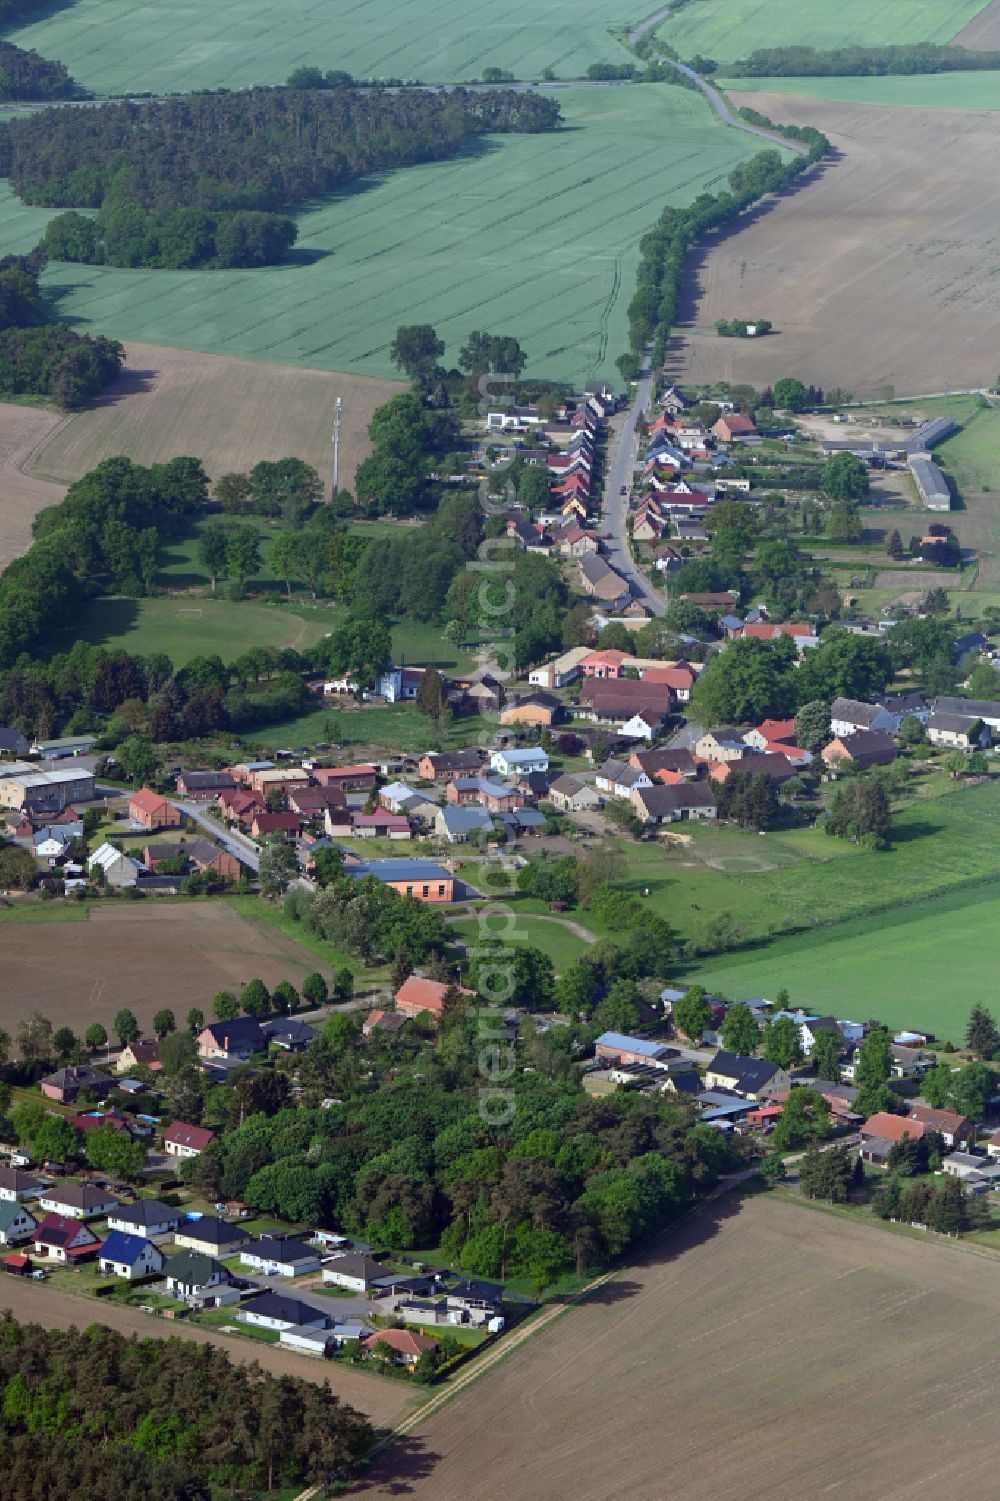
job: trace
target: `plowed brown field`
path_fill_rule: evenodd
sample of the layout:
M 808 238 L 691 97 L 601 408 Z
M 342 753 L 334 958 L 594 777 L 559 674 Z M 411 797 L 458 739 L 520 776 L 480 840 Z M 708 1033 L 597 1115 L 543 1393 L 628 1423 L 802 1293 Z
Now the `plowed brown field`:
M 143 344 L 126 344 L 127 364 L 120 376 L 91 408 L 62 421 L 33 454 L 27 471 L 38 479 L 69 483 L 107 457 L 124 455 L 146 465 L 181 455 L 199 457 L 213 479 L 227 472 L 248 470 L 258 461 L 294 456 L 308 461 L 329 483 L 332 461 L 332 423 L 336 396 L 343 398 L 340 484 L 350 489 L 358 463 L 371 451 L 366 431 L 373 409 L 406 388 L 398 383 Z
M 1000 212 L 1000 180 L 996 175 L 997 119 L 995 113 L 873 107 L 770 94 L 732 95 L 736 105 L 747 103 L 773 118 L 822 128 L 840 155 L 806 186 L 766 205 L 741 228 L 707 249 L 688 280 L 684 324 L 671 343 L 670 371 L 697 383 L 723 378 L 762 386 L 787 374 L 827 387 L 840 386 L 861 396 L 926 394 L 993 383 L 997 376 L 1000 323 L 1000 280 L 996 275 L 996 226 Z M 761 340 L 720 339 L 713 330 L 716 319 L 742 316 L 769 318 L 778 332 Z
M 1000 1279 L 995 1258 L 950 1244 L 920 1241 L 766 1197 L 710 1207 L 673 1240 L 517 1350 L 389 1452 L 361 1489 L 367 1498 L 405 1495 L 415 1501 L 633 1501 L 636 1496 L 701 1501 L 802 1501 L 803 1497 L 849 1497 L 854 1501 L 939 1501 L 943 1488 L 966 1501 L 995 1501 L 997 1489 L 994 1407 L 1000 1359 Z
M 32 539 L 31 527 L 34 517 L 40 510 L 61 500 L 65 492 L 65 486 L 25 474 L 21 469 L 34 450 L 63 420 L 57 412 L 0 402 L 0 569 L 27 549 Z

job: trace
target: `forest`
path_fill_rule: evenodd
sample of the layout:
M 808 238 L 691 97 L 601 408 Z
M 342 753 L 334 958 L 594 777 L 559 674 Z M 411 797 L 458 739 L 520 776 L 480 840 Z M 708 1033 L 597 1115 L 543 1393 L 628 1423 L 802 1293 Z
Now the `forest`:
M 272 1378 L 255 1365 L 238 1365 L 219 1347 L 180 1339 L 131 1339 L 98 1324 L 62 1332 L 15 1322 L 8 1311 L 0 1319 L 0 1465 L 4 1474 L 3 1493 L 22 1501 L 54 1501 L 83 1496 L 96 1501 L 203 1501 L 288 1486 L 340 1486 L 354 1477 L 369 1451 L 374 1435 L 367 1419 L 333 1395 L 328 1385 L 293 1377 Z
M 325 197 L 372 173 L 455 156 L 487 132 L 534 132 L 554 129 L 561 120 L 558 105 L 542 97 L 508 91 L 434 93 L 417 90 L 308 90 L 275 87 L 232 94 L 195 95 L 148 102 L 123 101 L 94 110 L 44 111 L 0 125 L 0 170 L 26 202 L 48 206 L 100 210 L 95 223 L 74 215 L 57 220 L 46 241 L 49 253 L 66 259 L 129 266 L 262 265 L 280 261 L 294 241 L 294 227 L 282 211 Z
M 75 410 L 96 394 L 119 372 L 125 360 L 122 345 L 103 337 L 78 333 L 63 324 L 46 324 L 38 279 L 47 259 L 44 252 L 37 249 L 27 257 L 9 256 L 0 259 L 0 396 L 27 394 L 49 396 L 64 410 Z
M 24 50 L 0 38 L 0 100 L 50 100 L 79 98 L 84 96 L 84 91 L 76 84 L 62 63 L 44 58 L 32 50 Z M 0 24 L 4 23 L 0 13 Z

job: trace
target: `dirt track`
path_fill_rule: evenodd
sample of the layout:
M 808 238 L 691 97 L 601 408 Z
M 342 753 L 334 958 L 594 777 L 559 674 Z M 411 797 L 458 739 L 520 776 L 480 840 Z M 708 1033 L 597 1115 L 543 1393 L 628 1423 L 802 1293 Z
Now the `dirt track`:
M 22 466 L 33 451 L 64 419 L 54 411 L 0 402 L 0 569 L 27 549 L 32 539 L 31 525 L 35 516 L 41 509 L 59 502 L 65 494 L 65 486 L 22 473 Z
M 963 1501 L 996 1501 L 994 1397 L 999 1345 L 1000 1284 L 995 1259 L 941 1243 L 924 1243 L 770 1198 L 717 1205 L 717 1219 L 696 1221 L 659 1255 L 631 1269 L 523 1346 L 387 1454 L 359 1492 L 380 1499 L 405 1493 L 414 1501 L 619 1501 L 670 1495 L 689 1501 L 801 1501 L 804 1496 L 839 1496 L 865 1501 L 939 1501 L 943 1475 Z
M 880 108 L 768 94 L 732 95 L 736 105 L 748 103 L 773 118 L 824 129 L 839 154 L 812 183 L 761 207 L 742 227 L 709 247 L 689 278 L 683 309 L 685 323 L 671 343 L 670 370 L 698 383 L 723 378 L 762 386 L 789 373 L 826 387 L 841 386 L 860 396 L 905 395 L 995 381 L 1000 320 L 1000 285 L 995 275 L 995 238 L 1000 199 L 996 171 L 997 115 L 987 112 Z M 758 341 L 720 339 L 713 330 L 718 317 L 769 317 L 779 332 Z
M 313 1381 L 327 1381 L 338 1397 L 366 1414 L 379 1427 L 392 1425 L 404 1410 L 411 1395 L 410 1388 L 356 1370 L 285 1351 L 271 1345 L 224 1336 L 121 1307 L 117 1307 L 6 1276 L 0 1286 L 0 1308 L 9 1307 L 19 1321 L 36 1323 L 54 1329 L 84 1328 L 93 1323 L 103 1323 L 126 1335 L 162 1338 L 176 1336 L 221 1346 L 241 1365 L 256 1361 L 270 1374 L 298 1376 Z
M 247 470 L 260 460 L 292 456 L 304 458 L 328 481 L 332 457 L 332 426 L 335 397 L 344 399 L 340 485 L 351 487 L 357 464 L 371 451 L 366 431 L 373 409 L 406 387 L 396 383 L 142 344 L 126 343 L 126 369 L 91 408 L 65 421 L 35 452 L 28 470 L 37 478 L 69 483 L 105 458 L 122 454 L 146 465 L 186 454 L 200 458 L 213 479 L 226 472 Z

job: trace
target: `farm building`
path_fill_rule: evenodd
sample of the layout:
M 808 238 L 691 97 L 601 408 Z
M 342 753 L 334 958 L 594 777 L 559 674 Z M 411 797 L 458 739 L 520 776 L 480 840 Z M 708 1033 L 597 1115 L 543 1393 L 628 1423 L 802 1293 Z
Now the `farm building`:
M 169 828 L 180 828 L 183 823 L 183 816 L 178 808 L 167 799 L 148 787 L 144 787 L 130 797 L 128 808 L 129 819 L 148 831 Z
M 35 806 L 60 812 L 68 804 L 93 801 L 95 794 L 95 778 L 92 770 L 82 767 L 66 767 L 59 770 L 40 770 L 36 764 L 16 761 L 0 769 L 0 806 L 17 809 Z
M 952 502 L 950 489 L 942 470 L 933 461 L 928 453 L 916 453 L 909 456 L 908 465 L 922 502 L 928 509 L 936 511 L 947 511 L 951 509 Z

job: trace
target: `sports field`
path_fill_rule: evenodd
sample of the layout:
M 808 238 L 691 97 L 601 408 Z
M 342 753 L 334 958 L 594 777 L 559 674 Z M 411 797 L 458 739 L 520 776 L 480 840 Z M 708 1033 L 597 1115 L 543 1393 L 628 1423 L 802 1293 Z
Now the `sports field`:
M 995 882 L 825 930 L 773 942 L 764 950 L 726 956 L 688 970 L 684 978 L 715 988 L 728 997 L 772 997 L 784 987 L 795 1004 L 821 1012 L 864 1019 L 875 1016 L 893 1028 L 927 1028 L 941 1038 L 961 1043 L 970 1009 L 977 999 L 993 994 L 1000 956 L 1000 931 L 996 919 L 1000 882 Z
M 63 319 L 126 340 L 362 375 L 398 376 L 387 351 L 399 324 L 430 321 L 447 343 L 447 362 L 455 363 L 460 343 L 476 328 L 515 333 L 527 351 L 533 374 L 570 380 L 616 377 L 613 360 L 627 347 L 626 307 L 634 289 L 640 240 L 667 201 L 682 203 L 721 185 L 734 165 L 754 153 L 754 139 L 720 125 L 698 94 L 665 85 L 640 88 L 597 88 L 559 94 L 566 126 L 554 135 L 492 138 L 483 150 L 457 160 L 413 167 L 299 215 L 300 248 L 315 254 L 315 262 L 251 271 L 137 271 L 53 263 L 44 280 Z M 6 187 L 0 197 L 1 250 L 35 238 L 46 215 L 24 208 L 32 233 L 21 231 L 17 206 Z
M 384 1453 L 363 1490 L 365 1497 L 436 1501 L 548 1501 L 630 1501 L 637 1496 L 676 1496 L 688 1501 L 801 1501 L 802 1496 L 874 1501 L 939 1501 L 943 1475 L 963 1501 L 996 1501 L 996 1448 L 993 1419 L 1000 1286 L 993 1258 L 931 1236 L 921 1241 L 770 1196 L 712 1204 L 585 1300 L 509 1355 L 431 1417 L 410 1422 L 408 1440 Z
M 466 81 L 480 77 L 485 67 L 500 67 L 523 79 L 539 78 L 548 67 L 560 77 L 577 77 L 595 60 L 628 61 L 630 55 L 611 38 L 608 28 L 642 18 L 642 5 L 617 0 L 513 0 L 500 7 L 487 0 L 304 0 L 221 0 L 210 6 L 199 0 L 170 0 L 156 5 L 119 0 L 79 0 L 34 24 L 9 33 L 18 44 L 65 63 L 78 82 L 99 93 L 141 90 L 157 93 L 282 83 L 293 69 L 302 65 L 346 69 L 359 78 L 402 78 L 433 82 Z
M 984 8 L 987 0 L 893 0 L 889 3 L 874 4 L 869 0 L 844 0 L 832 7 L 817 0 L 694 0 L 658 26 L 656 34 L 686 59 L 698 54 L 724 62 L 742 58 L 758 49 L 801 44 L 821 49 L 854 44 L 876 46 L 908 42 L 947 43 Z
M 722 89 L 743 94 L 768 93 L 858 104 L 946 110 L 958 109 L 979 110 L 1000 110 L 1000 73 L 992 71 L 976 72 L 873 78 L 826 77 L 770 78 L 738 78 L 719 81 Z

